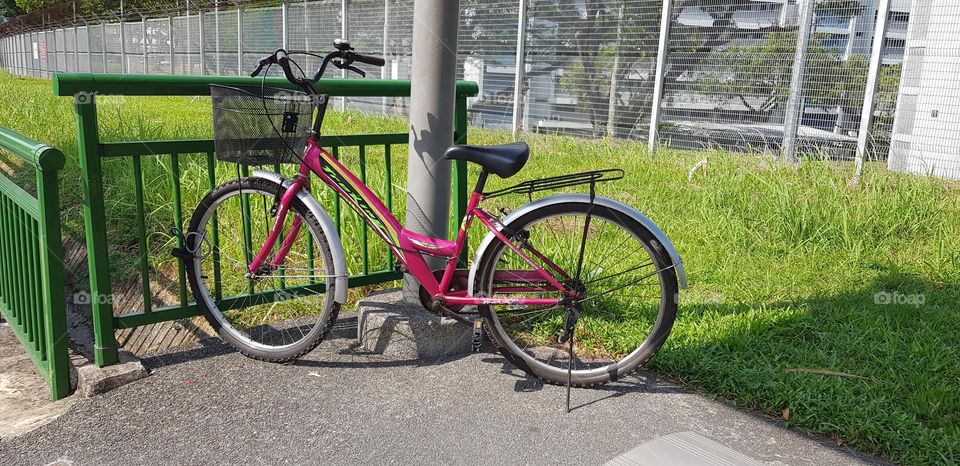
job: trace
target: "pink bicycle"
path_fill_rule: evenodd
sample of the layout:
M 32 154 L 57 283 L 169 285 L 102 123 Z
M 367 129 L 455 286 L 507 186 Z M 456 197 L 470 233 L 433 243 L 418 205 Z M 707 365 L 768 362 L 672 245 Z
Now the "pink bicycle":
M 672 328 L 678 304 L 678 287 L 687 285 L 680 257 L 663 232 L 649 219 L 628 205 L 595 194 L 596 183 L 622 177 L 621 170 L 603 170 L 528 181 L 498 191 L 484 192 L 489 174 L 508 179 L 522 169 L 530 152 L 524 142 L 491 147 L 451 146 L 444 157 L 475 163 L 482 168 L 455 241 L 424 236 L 405 229 L 373 191 L 317 143 L 327 99 L 313 88 L 328 64 L 362 73 L 351 65 L 356 62 L 382 66 L 384 59 L 359 55 L 344 41 L 335 42 L 337 50 L 325 56 L 313 79 L 295 76 L 298 67 L 282 49 L 262 60 L 252 77 L 276 64 L 302 92 L 258 86 L 212 88 L 217 158 L 252 165 L 299 162 L 297 174 L 289 180 L 274 172 L 257 170 L 217 187 L 200 202 L 191 220 L 184 247 L 175 253 L 185 261 L 192 291 L 205 317 L 223 339 L 248 357 L 275 362 L 292 360 L 316 348 L 331 328 L 347 296 L 347 263 L 334 222 L 310 192 L 310 174 L 317 176 L 351 206 L 397 257 L 397 269 L 413 275 L 422 286 L 422 302 L 430 310 L 474 326 L 476 333 L 483 328 L 505 357 L 525 372 L 549 382 L 578 386 L 601 384 L 628 375 L 657 352 Z M 512 194 L 527 194 L 577 185 L 589 186 L 589 193 L 554 195 L 528 203 L 501 219 L 480 207 L 484 199 Z M 467 245 L 468 230 L 477 221 L 489 231 L 477 249 L 469 270 L 457 270 L 458 258 Z M 430 269 L 424 256 L 447 258 L 442 272 Z M 259 229 L 252 219 L 264 221 Z

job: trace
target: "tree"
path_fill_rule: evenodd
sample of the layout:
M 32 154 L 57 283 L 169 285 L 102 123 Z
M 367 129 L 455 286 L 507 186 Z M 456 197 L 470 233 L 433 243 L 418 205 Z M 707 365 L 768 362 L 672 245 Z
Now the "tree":
M 588 117 L 597 133 L 612 121 L 614 128 L 608 128 L 609 135 L 628 135 L 649 110 L 649 92 L 638 92 L 647 84 L 637 80 L 626 80 L 627 76 L 643 66 L 655 55 L 661 2 L 654 0 L 611 1 L 587 0 L 579 6 L 574 2 L 553 0 L 535 2 L 531 6 L 531 15 L 542 21 L 557 24 L 555 38 L 543 38 L 541 43 L 527 46 L 540 56 L 554 56 L 553 61 L 565 71 L 560 84 L 564 90 L 577 98 L 579 110 Z
M 739 99 L 744 106 L 757 117 L 764 116 L 786 102 L 790 88 L 792 68 L 797 46 L 797 32 L 777 32 L 768 34 L 756 45 L 719 48 L 711 52 L 704 63 L 703 72 L 697 83 L 698 90 L 719 100 L 726 100 L 732 97 Z M 863 72 L 861 60 L 855 59 L 844 62 L 836 52 L 821 45 L 822 36 L 814 35 L 808 46 L 807 62 L 804 72 L 803 92 L 808 103 L 828 105 L 847 100 L 844 96 L 855 91 L 850 88 L 851 81 L 863 81 L 857 71 Z
M 10 18 L 17 16 L 23 13 L 23 10 L 17 5 L 16 0 L 4 0 L 0 5 L 0 16 Z

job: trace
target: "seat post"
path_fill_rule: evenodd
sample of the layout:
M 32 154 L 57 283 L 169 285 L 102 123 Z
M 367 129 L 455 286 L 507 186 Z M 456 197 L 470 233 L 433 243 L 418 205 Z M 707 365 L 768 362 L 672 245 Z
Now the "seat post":
M 477 182 L 473 191 L 477 193 L 482 193 L 488 176 L 488 172 L 486 170 L 482 170 L 479 175 Z

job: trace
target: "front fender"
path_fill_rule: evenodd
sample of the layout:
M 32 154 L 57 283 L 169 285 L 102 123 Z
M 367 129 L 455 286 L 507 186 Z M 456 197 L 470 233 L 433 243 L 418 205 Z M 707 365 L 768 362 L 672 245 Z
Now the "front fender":
M 305 190 L 301 190 L 297 197 L 308 208 L 318 221 L 330 247 L 335 273 L 335 292 L 334 299 L 337 303 L 344 304 L 347 298 L 349 275 L 341 242 L 334 223 L 316 199 Z M 282 185 L 287 188 L 292 184 L 292 180 L 284 179 L 277 173 L 261 170 L 253 170 L 252 176 L 266 179 Z
M 687 288 L 687 279 L 681 257 L 667 236 L 655 223 L 642 213 L 627 205 L 612 199 L 600 196 L 596 196 L 593 201 L 596 204 L 620 211 L 642 225 L 650 231 L 668 254 L 675 269 L 680 287 Z M 525 205 L 514 211 L 501 220 L 504 225 L 508 225 L 517 218 L 541 207 L 557 204 L 580 203 L 590 204 L 591 200 L 589 194 L 560 194 L 543 198 Z M 469 294 L 473 296 L 477 268 L 486 250 L 497 238 L 491 231 L 484 238 L 478 247 L 469 272 Z

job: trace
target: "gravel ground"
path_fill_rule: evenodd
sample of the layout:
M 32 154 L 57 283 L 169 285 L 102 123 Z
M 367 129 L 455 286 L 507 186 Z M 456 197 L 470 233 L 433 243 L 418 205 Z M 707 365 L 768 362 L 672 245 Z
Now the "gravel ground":
M 249 360 L 211 339 L 191 349 L 144 359 L 153 375 L 98 397 L 77 402 L 64 416 L 28 434 L 0 443 L 0 465 L 46 464 L 60 460 L 74 464 L 243 463 L 407 464 L 412 463 L 500 464 L 535 463 L 600 464 L 638 445 L 669 433 L 694 431 L 763 462 L 785 464 L 846 464 L 877 461 L 786 429 L 776 422 L 697 395 L 646 373 L 597 389 L 578 389 L 573 391 L 574 412 L 563 412 L 564 389 L 530 380 L 493 351 L 431 361 L 401 361 L 365 354 L 354 346 L 355 320 L 345 319 L 322 346 L 296 364 L 278 365 Z

